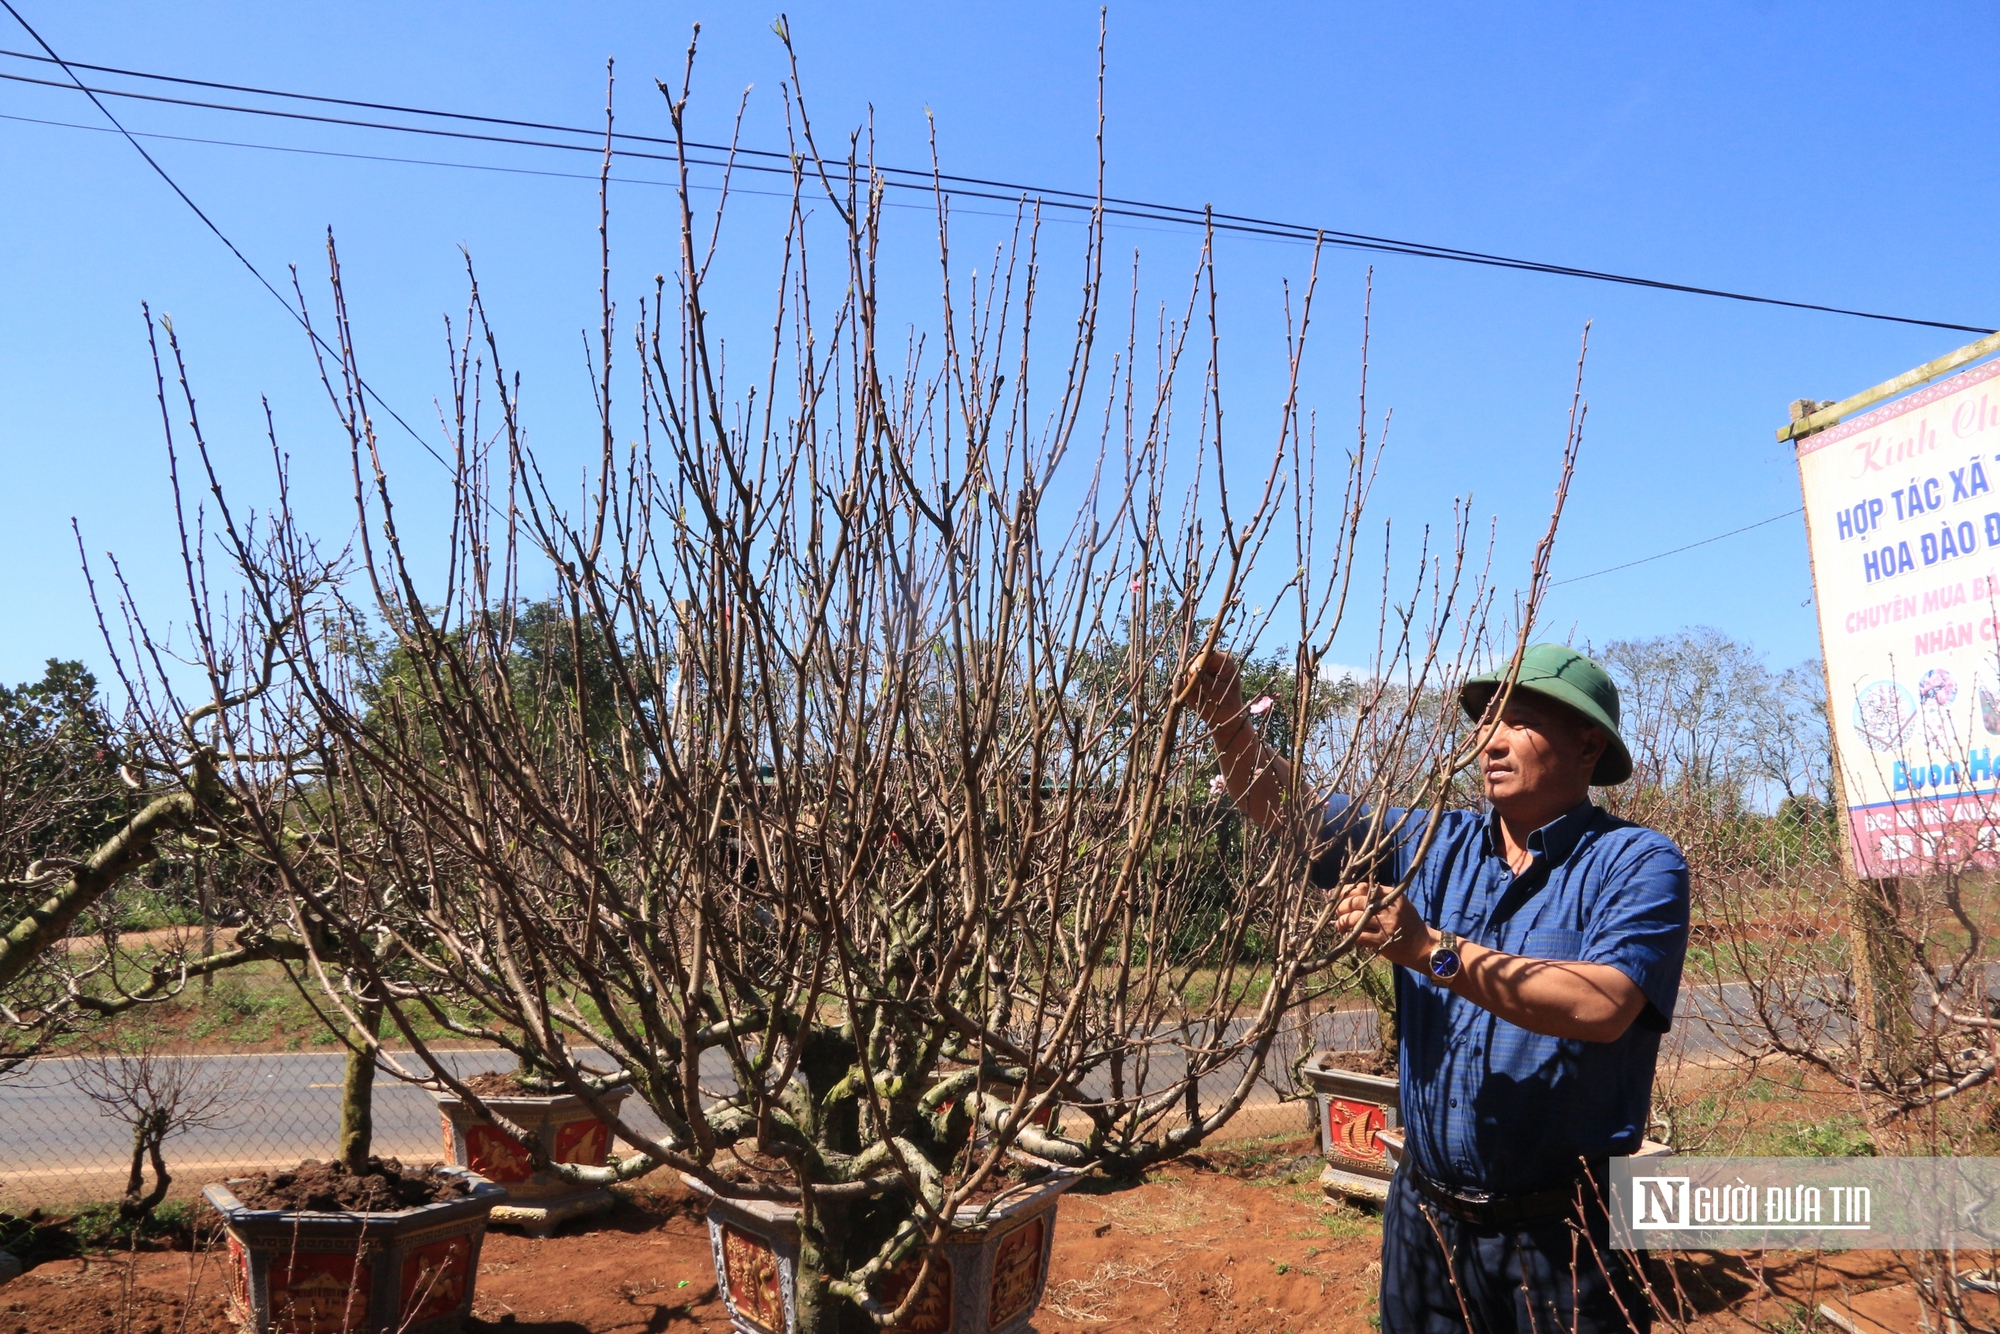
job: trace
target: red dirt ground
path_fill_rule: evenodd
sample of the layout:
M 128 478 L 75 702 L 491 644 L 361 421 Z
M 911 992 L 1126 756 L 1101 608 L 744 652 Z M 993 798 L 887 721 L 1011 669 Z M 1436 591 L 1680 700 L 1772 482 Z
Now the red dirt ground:
M 1176 1334 L 1372 1334 L 1380 1227 L 1368 1214 L 1324 1201 L 1315 1184 L 1318 1162 L 1302 1156 L 1259 1168 L 1220 1151 L 1206 1160 L 1177 1164 L 1130 1188 L 1088 1182 L 1064 1198 L 1049 1287 L 1034 1326 L 1042 1334 L 1111 1334 L 1170 1329 Z M 634 1191 L 607 1219 L 539 1241 L 502 1231 L 489 1232 L 482 1257 L 473 1330 L 535 1334 L 655 1334 L 726 1330 L 729 1322 L 716 1294 L 706 1229 L 685 1191 L 667 1182 Z M 96 1257 L 43 1264 L 0 1291 L 0 1334 L 226 1334 L 217 1251 Z M 1857 1253 L 1839 1257 L 1773 1257 L 1759 1269 L 1738 1255 L 1701 1257 L 1680 1266 L 1681 1286 L 1704 1312 L 1690 1327 L 1708 1334 L 1780 1327 L 1787 1313 L 1845 1290 L 1883 1288 L 1907 1277 L 1878 1258 Z

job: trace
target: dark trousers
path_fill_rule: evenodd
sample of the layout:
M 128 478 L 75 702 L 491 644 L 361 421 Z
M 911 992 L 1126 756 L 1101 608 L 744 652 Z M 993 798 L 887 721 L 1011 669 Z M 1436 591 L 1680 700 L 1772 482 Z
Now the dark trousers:
M 1624 1255 L 1608 1245 L 1608 1221 L 1599 1198 L 1586 1199 L 1583 1211 L 1499 1227 L 1477 1225 L 1460 1220 L 1430 1203 L 1400 1171 L 1391 1183 L 1384 1218 L 1380 1314 L 1384 1334 L 1648 1334 L 1652 1311 Z

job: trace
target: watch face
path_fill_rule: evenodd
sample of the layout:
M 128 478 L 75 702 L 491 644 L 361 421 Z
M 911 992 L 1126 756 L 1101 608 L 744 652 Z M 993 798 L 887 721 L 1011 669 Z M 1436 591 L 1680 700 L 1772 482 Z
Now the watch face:
M 1435 976 L 1441 978 L 1450 978 L 1459 971 L 1460 959 L 1457 950 L 1441 948 L 1430 954 L 1429 966 Z

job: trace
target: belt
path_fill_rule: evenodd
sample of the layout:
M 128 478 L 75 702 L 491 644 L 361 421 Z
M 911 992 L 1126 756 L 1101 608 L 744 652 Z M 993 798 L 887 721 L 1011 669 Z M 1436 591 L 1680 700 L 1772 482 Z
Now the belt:
M 1445 1212 L 1462 1221 L 1483 1226 L 1503 1226 L 1566 1214 L 1575 1204 L 1579 1185 L 1594 1196 L 1607 1179 L 1608 1163 L 1596 1159 L 1562 1185 L 1538 1191 L 1507 1195 L 1498 1195 L 1439 1182 L 1405 1161 L 1402 1169 L 1418 1193 Z

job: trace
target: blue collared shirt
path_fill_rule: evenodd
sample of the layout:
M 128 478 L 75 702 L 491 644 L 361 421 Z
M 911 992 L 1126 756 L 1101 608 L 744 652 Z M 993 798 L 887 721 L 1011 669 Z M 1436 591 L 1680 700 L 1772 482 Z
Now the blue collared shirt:
M 1689 929 L 1689 882 L 1686 861 L 1666 836 L 1611 815 L 1587 802 L 1528 836 L 1534 863 L 1517 876 L 1502 855 L 1491 817 L 1468 811 L 1443 812 L 1433 844 L 1407 891 L 1426 924 L 1491 948 L 1526 957 L 1611 965 L 1638 985 L 1648 1004 L 1624 1034 L 1609 1044 L 1542 1036 L 1515 1025 L 1406 969 L 1397 969 L 1402 1110 L 1409 1154 L 1416 1168 L 1441 1181 L 1496 1193 L 1524 1192 L 1558 1184 L 1575 1172 L 1578 1158 L 1629 1154 L 1639 1147 L 1650 1117 L 1651 1088 L 1660 1040 L 1673 1015 Z M 1328 804 L 1326 834 L 1333 841 L 1313 870 L 1322 885 L 1344 877 L 1339 868 L 1365 827 L 1366 810 L 1337 795 Z M 1408 873 L 1421 839 L 1426 812 L 1411 812 L 1388 853 L 1367 878 L 1395 883 Z M 1406 813 L 1390 810 L 1385 830 Z

